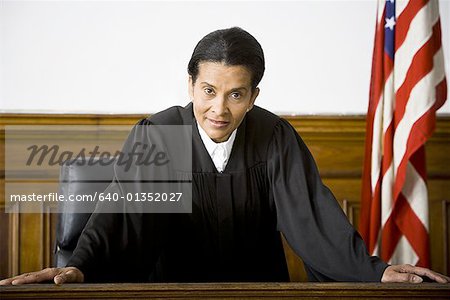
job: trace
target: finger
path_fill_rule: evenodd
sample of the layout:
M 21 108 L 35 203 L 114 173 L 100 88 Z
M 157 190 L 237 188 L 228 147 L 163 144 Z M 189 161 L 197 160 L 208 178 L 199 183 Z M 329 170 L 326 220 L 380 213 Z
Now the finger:
M 82 277 L 81 279 L 80 272 L 76 269 L 69 269 L 55 276 L 54 279 L 55 284 L 60 284 L 74 282 L 82 282 Z
M 450 278 L 447 277 L 441 274 L 435 272 L 428 269 L 424 269 L 426 270 L 420 270 L 419 272 L 420 274 L 417 272 L 414 273 L 422 276 L 426 276 L 431 279 L 439 283 L 446 283 L 450 282 Z
M 12 277 L 14 278 L 8 278 L 1 280 L 0 281 L 0 285 L 10 285 L 11 283 L 16 277 Z
M 11 281 L 11 284 L 15 285 L 31 283 L 38 283 L 40 282 L 52 280 L 55 275 L 57 274 L 58 270 L 57 268 L 46 268 L 46 269 L 36 272 L 29 273 L 18 276 Z
M 12 284 L 13 281 L 30 275 L 30 273 L 25 273 L 23 274 L 22 274 L 12 277 L 4 279 L 0 281 L 0 285 L 8 285 Z
M 420 283 L 424 280 L 421 277 L 411 273 L 402 273 L 396 272 L 391 275 L 391 282 L 403 282 L 416 283 Z
M 416 274 L 422 276 L 426 276 L 431 279 L 439 283 L 446 283 L 450 282 L 450 278 L 426 268 L 409 266 L 407 264 L 407 267 L 405 268 L 408 272 Z

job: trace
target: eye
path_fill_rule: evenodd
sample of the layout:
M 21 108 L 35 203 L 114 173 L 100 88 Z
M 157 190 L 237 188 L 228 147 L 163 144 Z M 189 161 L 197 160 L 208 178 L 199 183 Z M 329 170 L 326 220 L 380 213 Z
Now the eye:
M 232 92 L 234 93 L 230 93 L 232 94 L 230 95 L 233 99 L 237 100 L 241 98 L 241 94 L 238 92 Z
M 214 90 L 211 88 L 208 87 L 204 88 L 204 90 L 205 94 L 209 95 L 213 95 L 214 94 Z

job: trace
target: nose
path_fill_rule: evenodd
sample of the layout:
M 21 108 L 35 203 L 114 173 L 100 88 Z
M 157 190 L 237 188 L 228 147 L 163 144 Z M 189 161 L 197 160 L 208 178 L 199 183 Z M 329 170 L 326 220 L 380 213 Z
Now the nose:
M 227 109 L 227 104 L 225 96 L 221 95 L 219 95 L 214 99 L 211 109 L 212 107 L 211 111 L 217 115 L 223 115 L 227 112 L 228 108 Z

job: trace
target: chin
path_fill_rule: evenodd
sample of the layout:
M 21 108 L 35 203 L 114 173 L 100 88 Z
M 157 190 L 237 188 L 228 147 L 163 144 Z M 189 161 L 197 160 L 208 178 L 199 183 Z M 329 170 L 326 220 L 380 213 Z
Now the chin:
M 226 138 L 222 136 L 218 137 L 214 136 L 210 138 L 215 142 L 218 143 L 226 141 Z
M 216 142 L 223 142 L 227 140 L 227 137 L 230 135 L 214 135 L 210 136 L 211 139 Z
M 211 139 L 214 140 L 221 140 L 228 136 L 229 135 L 228 131 L 227 133 L 213 129 L 211 129 L 207 131 L 206 132 Z

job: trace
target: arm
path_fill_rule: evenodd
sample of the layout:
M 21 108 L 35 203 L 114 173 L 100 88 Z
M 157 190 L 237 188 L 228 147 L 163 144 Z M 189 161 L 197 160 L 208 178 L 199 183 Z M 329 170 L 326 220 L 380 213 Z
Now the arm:
M 278 229 L 283 233 L 291 247 L 303 259 L 310 280 L 317 281 L 380 281 L 384 270 L 389 266 L 378 258 L 369 255 L 362 239 L 349 222 L 330 190 L 322 183 L 319 173 L 313 158 L 306 146 L 294 129 L 287 121 L 282 120 L 277 124 L 269 149 L 268 173 L 277 215 Z
M 49 268 L 36 272 L 28 273 L 2 280 L 0 284 L 9 284 L 34 283 L 53 280 L 57 284 L 68 282 L 119 281 L 147 281 L 157 258 L 160 244 L 161 229 L 157 230 L 156 224 L 162 217 L 143 214 L 138 211 L 131 209 L 132 213 L 126 213 L 131 206 L 124 207 L 124 201 L 112 202 L 106 201 L 98 202 L 95 210 L 91 216 L 82 233 L 72 256 L 65 268 Z M 123 195 L 120 181 L 116 178 L 103 194 L 114 194 Z M 135 127 L 129 136 L 122 152 L 127 153 L 127 147 L 133 145 L 133 141 L 138 138 L 137 133 L 143 133 Z M 138 173 L 133 169 L 128 173 L 133 176 Z
M 310 280 L 325 281 L 368 281 L 421 283 L 427 277 L 439 283 L 450 283 L 450 278 L 425 268 L 408 265 L 395 265 L 389 266 L 377 257 L 369 255 L 362 239 L 349 222 L 331 192 L 322 182 L 313 158 L 306 146 L 294 129 L 283 119 L 277 126 L 269 151 L 273 155 L 268 165 L 269 174 L 273 189 L 273 196 L 277 212 L 279 230 L 283 232 L 287 240 L 296 253 L 303 258 Z

